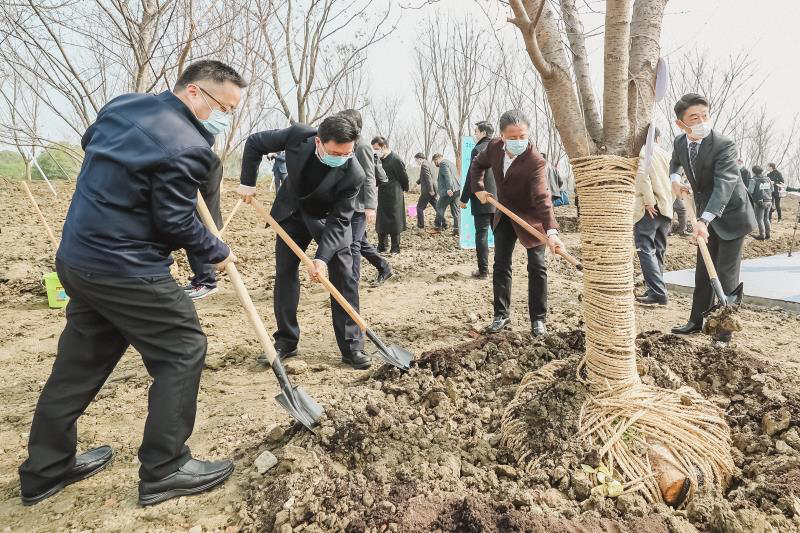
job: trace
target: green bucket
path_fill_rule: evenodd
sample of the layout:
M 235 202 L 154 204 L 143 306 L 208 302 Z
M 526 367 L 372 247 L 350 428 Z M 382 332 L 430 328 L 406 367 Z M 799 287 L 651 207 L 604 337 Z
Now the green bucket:
M 56 271 L 43 275 L 43 278 L 47 293 L 49 306 L 51 308 L 62 308 L 66 306 L 69 298 L 59 280 Z

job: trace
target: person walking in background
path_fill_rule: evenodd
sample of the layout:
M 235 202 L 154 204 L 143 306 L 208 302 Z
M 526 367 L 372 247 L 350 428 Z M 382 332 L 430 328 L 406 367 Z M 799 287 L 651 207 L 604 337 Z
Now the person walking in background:
M 437 187 L 436 181 L 433 176 L 433 171 L 424 154 L 418 152 L 414 157 L 416 162 L 420 167 L 420 176 L 416 183 L 420 186 L 420 196 L 417 203 L 417 227 L 421 229 L 425 228 L 424 213 L 425 209 L 430 205 L 436 214 L 436 201 Z
M 434 164 L 438 168 L 437 187 L 438 191 L 437 210 L 437 218 L 438 224 L 435 223 L 436 229 L 442 231 L 447 230 L 446 211 L 449 207 L 453 221 L 453 234 L 458 236 L 460 226 L 459 195 L 461 187 L 458 179 L 456 166 L 451 162 L 445 159 L 443 155 L 438 153 L 433 156 L 432 160 Z
M 471 182 L 467 179 L 461 192 L 459 207 L 462 209 L 466 208 L 467 202 L 470 202 L 471 213 L 474 220 L 476 252 L 478 269 L 472 273 L 472 278 L 483 279 L 488 278 L 488 255 L 489 251 L 488 240 L 488 234 L 496 208 L 492 204 L 482 203 L 474 196 Z M 481 151 L 485 150 L 493 136 L 494 129 L 486 120 L 476 123 L 473 134 L 476 140 L 476 144 L 471 153 L 470 161 L 474 160 Z M 494 177 L 491 169 L 486 169 L 484 176 L 484 184 L 486 191 L 496 196 L 496 187 Z
M 759 233 L 755 238 L 758 240 L 770 239 L 771 227 L 770 213 L 774 196 L 773 183 L 769 177 L 764 175 L 762 167 L 756 165 L 752 167 L 753 176 L 750 182 L 750 187 L 748 191 L 752 200 Z
M 771 181 L 773 186 L 772 199 L 772 208 L 769 213 L 769 219 L 772 220 L 772 213 L 777 211 L 777 220 L 779 223 L 782 219 L 781 200 L 781 194 L 785 186 L 784 178 L 781 173 L 777 169 L 775 163 L 768 163 L 767 167 L 768 171 L 767 175 Z
M 376 162 L 372 147 L 360 137 L 354 150 L 354 155 L 364 170 L 365 178 L 355 201 L 354 212 L 351 222 L 353 241 L 351 245 L 351 251 L 353 258 L 353 274 L 357 284 L 361 277 L 361 257 L 365 258 L 369 263 L 377 269 L 378 275 L 372 285 L 379 286 L 393 275 L 391 266 L 368 240 L 367 235 L 367 223 L 372 224 L 376 223 L 376 213 L 378 202 L 378 190 L 376 182 L 376 167 L 380 164 Z M 347 109 L 339 113 L 354 121 L 361 131 L 363 124 L 363 119 L 361 113 L 354 109 Z M 385 174 L 381 174 L 382 182 L 385 182 Z
M 520 110 L 506 111 L 500 118 L 499 123 L 501 137 L 491 140 L 488 145 L 472 162 L 467 176 L 479 201 L 486 202 L 489 195 L 485 185 L 485 171 L 491 169 L 495 178 L 498 201 L 547 236 L 547 242 L 542 242 L 499 211 L 495 213 L 493 221 L 495 248 L 493 273 L 494 315 L 492 323 L 485 329 L 486 333 L 496 333 L 506 328 L 510 323 L 511 305 L 512 257 L 517 240 L 525 247 L 528 261 L 528 305 L 532 335 L 538 336 L 548 333 L 545 323 L 547 312 L 547 273 L 545 253 L 545 244 L 555 251 L 564 246 L 558 236 L 558 225 L 555 218 L 548 184 L 544 159 L 529 141 L 530 121 Z
M 285 150 L 273 155 L 273 165 L 272 169 L 274 186 L 276 192 L 278 191 L 284 182 L 287 176 L 286 159 Z
M 745 166 L 743 161 L 740 156 L 737 160 L 737 164 L 739 167 L 739 172 L 746 189 L 749 190 L 750 181 L 751 177 L 750 171 Z
M 673 203 L 669 173 L 669 154 L 659 145 L 661 138 L 659 128 L 654 128 L 655 134 L 649 167 L 645 169 L 645 146 L 640 150 L 638 171 L 635 180 L 634 229 L 634 238 L 642 272 L 647 289 L 644 295 L 635 297 L 638 303 L 646 305 L 666 305 L 668 301 L 667 289 L 663 279 L 664 261 L 667 245 L 667 236 L 672 222 L 673 210 Z
M 376 226 L 379 242 L 378 251 L 382 253 L 387 251 L 388 240 L 391 240 L 391 247 L 389 251 L 393 254 L 400 253 L 400 235 L 406 228 L 406 218 L 404 198 L 403 193 L 409 191 L 409 179 L 404 162 L 390 148 L 388 140 L 381 136 L 377 136 L 372 139 L 371 144 L 373 149 L 380 159 L 382 168 L 386 175 L 387 181 L 378 187 L 378 208 Z
M 564 181 L 557 168 L 553 165 L 551 163 L 546 152 L 543 152 L 542 155 L 546 162 L 547 168 L 548 184 L 554 206 L 568 205 L 568 199 L 565 204 L 565 201 L 566 194 L 562 190 L 564 186 Z
M 675 138 L 670 166 L 673 194 L 678 196 L 690 189 L 681 184 L 680 168 L 684 170 L 691 186 L 696 212 L 701 214 L 693 228 L 693 237 L 707 242 L 709 252 L 716 268 L 719 280 L 725 293 L 730 293 L 738 286 L 744 237 L 756 227 L 755 215 L 736 164 L 736 147 L 733 141 L 713 131 L 708 100 L 699 94 L 690 93 L 683 96 L 675 105 L 676 124 L 685 133 Z M 701 253 L 698 248 L 692 305 L 688 322 L 671 329 L 674 334 L 687 334 L 702 330 L 704 312 L 711 307 L 715 297 Z M 717 343 L 724 344 L 730 341 L 730 333 L 715 337 Z

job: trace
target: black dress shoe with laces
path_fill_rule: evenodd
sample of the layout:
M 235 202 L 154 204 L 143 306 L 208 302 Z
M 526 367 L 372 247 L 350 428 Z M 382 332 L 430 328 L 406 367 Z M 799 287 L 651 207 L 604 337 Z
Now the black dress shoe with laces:
M 544 320 L 534 320 L 532 327 L 532 335 L 536 337 L 538 336 L 542 336 L 547 334 L 547 329 Z
M 353 352 L 351 354 L 342 356 L 342 363 L 352 367 L 354 369 L 360 370 L 370 368 L 372 361 L 369 356 L 368 356 L 361 351 Z
M 690 334 L 696 332 L 702 331 L 702 324 L 697 324 L 694 322 L 690 321 L 685 324 L 681 326 L 672 327 L 671 332 L 675 334 Z
M 143 506 L 156 504 L 167 500 L 176 497 L 196 494 L 210 489 L 222 483 L 230 476 L 234 469 L 233 461 L 229 460 L 217 461 L 203 461 L 191 459 L 175 472 L 157 481 L 140 481 L 139 488 L 139 498 L 138 503 Z
M 296 356 L 298 352 L 297 348 L 289 350 L 281 348 L 276 346 L 275 349 L 278 358 L 282 361 L 288 358 Z M 262 365 L 269 366 L 269 361 L 266 354 L 262 353 L 257 358 L 257 362 Z
M 666 306 L 668 302 L 666 299 L 660 299 L 649 293 L 642 296 L 636 296 L 636 302 L 642 305 L 653 305 Z
M 484 332 L 490 334 L 497 333 L 502 330 L 506 328 L 510 323 L 510 318 L 504 317 L 495 317 L 490 325 L 485 328 Z
M 99 472 L 108 466 L 113 457 L 113 449 L 109 446 L 105 445 L 93 449 L 76 456 L 75 464 L 62 480 L 56 482 L 53 486 L 46 490 L 37 494 L 30 495 L 22 494 L 21 496 L 22 504 L 28 506 L 33 505 L 59 492 L 68 485 L 87 478 Z
M 376 279 L 373 283 L 373 286 L 380 286 L 386 281 L 393 276 L 393 271 L 390 266 L 388 269 L 379 273 Z

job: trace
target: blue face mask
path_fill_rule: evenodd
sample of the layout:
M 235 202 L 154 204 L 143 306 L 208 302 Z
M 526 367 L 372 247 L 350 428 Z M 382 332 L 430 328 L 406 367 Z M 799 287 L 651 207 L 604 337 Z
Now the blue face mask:
M 505 140 L 505 149 L 510 153 L 515 156 L 522 154 L 527 148 L 530 140 L 525 139 L 523 140 Z
M 345 156 L 339 156 L 331 155 L 326 153 L 324 148 L 320 142 L 319 148 L 322 153 L 321 156 L 318 152 L 317 156 L 322 163 L 330 167 L 334 168 L 339 167 L 345 164 L 352 156 L 352 154 Z
M 215 136 L 223 132 L 229 128 L 231 124 L 232 117 L 232 113 L 226 113 L 220 110 L 212 108 L 206 99 L 202 92 L 200 93 L 209 109 L 211 109 L 211 113 L 207 119 L 198 119 L 206 129 L 210 133 Z

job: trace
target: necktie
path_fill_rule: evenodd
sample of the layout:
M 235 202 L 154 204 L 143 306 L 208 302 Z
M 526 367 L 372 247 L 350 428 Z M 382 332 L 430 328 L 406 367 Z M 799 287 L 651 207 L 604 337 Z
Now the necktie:
M 698 152 L 699 143 L 695 142 L 690 142 L 689 147 L 690 165 L 693 176 L 696 180 L 695 167 L 695 163 L 697 158 Z

